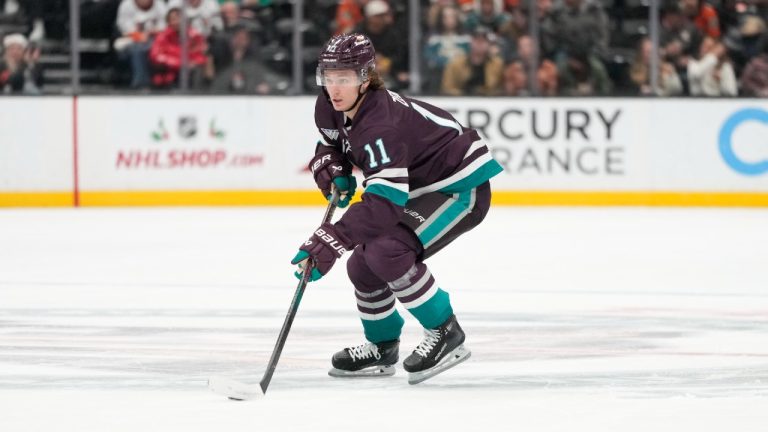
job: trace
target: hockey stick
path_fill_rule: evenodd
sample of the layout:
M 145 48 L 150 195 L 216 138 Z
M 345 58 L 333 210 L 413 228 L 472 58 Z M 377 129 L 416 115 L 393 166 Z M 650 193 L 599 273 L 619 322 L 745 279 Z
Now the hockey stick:
M 286 341 L 307 284 L 314 266 L 310 258 L 303 268 L 302 276 L 298 284 L 284 322 L 265 372 L 262 379 L 258 385 L 250 385 L 229 378 L 217 376 L 209 378 L 208 387 L 213 391 L 234 400 L 247 400 L 265 395 L 275 370 Z M 331 199 L 326 209 L 323 219 L 323 223 L 330 222 L 336 209 L 340 194 L 338 190 L 334 188 Z

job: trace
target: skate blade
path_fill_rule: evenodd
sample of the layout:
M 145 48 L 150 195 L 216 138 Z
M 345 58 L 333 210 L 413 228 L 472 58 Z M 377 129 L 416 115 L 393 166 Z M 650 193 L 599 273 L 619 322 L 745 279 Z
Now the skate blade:
M 466 360 L 471 356 L 471 352 L 464 347 L 464 345 L 460 345 L 447 355 L 436 365 L 429 369 L 419 372 L 409 373 L 408 381 L 411 385 L 420 383 L 437 375 L 459 364 Z
M 259 385 L 250 385 L 225 377 L 215 376 L 208 379 L 208 388 L 218 394 L 227 397 L 232 400 L 241 401 L 250 400 L 262 397 L 264 393 Z
M 396 370 L 393 365 L 381 365 L 375 366 L 356 371 L 347 371 L 334 368 L 330 369 L 328 373 L 330 376 L 338 378 L 362 378 L 385 377 L 394 375 Z

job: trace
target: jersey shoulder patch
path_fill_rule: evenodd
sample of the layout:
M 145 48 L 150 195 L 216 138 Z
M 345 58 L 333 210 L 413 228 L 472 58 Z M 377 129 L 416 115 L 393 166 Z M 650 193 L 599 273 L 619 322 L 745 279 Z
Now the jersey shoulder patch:
M 320 128 L 324 135 L 328 137 L 331 140 L 337 140 L 339 137 L 339 133 L 338 129 Z

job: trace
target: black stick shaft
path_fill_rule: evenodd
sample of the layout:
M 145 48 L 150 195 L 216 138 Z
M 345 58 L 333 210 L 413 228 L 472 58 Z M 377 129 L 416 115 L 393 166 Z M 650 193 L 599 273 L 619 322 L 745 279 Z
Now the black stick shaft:
M 260 384 L 263 393 L 265 394 L 270 383 L 280 357 L 299 306 L 301 300 L 312 271 L 314 267 L 314 263 L 309 259 L 304 268 L 301 279 L 297 286 L 295 293 L 273 351 L 266 370 Z M 340 195 L 338 190 L 334 189 L 330 202 L 327 208 L 323 219 L 323 223 L 330 222 L 334 212 Z

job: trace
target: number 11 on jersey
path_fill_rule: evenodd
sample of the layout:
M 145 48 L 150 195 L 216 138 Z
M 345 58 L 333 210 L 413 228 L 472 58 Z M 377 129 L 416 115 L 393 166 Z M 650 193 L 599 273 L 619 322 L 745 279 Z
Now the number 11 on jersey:
M 384 146 L 383 140 L 380 138 L 375 141 L 375 143 L 381 154 L 381 165 L 386 165 L 391 161 L 387 154 L 386 150 Z M 369 156 L 370 161 L 369 166 L 371 168 L 376 168 L 379 164 L 377 160 L 376 156 L 370 144 L 365 144 L 364 148 L 367 152 Z

